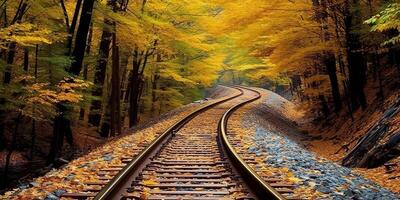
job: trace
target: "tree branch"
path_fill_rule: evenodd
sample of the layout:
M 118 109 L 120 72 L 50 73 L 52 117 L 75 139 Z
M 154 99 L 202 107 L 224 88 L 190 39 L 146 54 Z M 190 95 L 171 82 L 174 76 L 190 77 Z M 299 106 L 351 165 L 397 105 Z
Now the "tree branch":
M 70 26 L 68 13 L 66 9 L 64 0 L 60 0 L 60 4 L 63 11 L 64 16 L 66 25 L 68 31 L 70 30 Z

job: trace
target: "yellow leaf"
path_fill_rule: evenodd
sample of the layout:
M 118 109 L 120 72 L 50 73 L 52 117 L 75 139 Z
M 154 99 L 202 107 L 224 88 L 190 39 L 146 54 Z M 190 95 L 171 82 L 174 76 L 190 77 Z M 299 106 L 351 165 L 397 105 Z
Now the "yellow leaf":
M 145 185 L 148 186 L 156 185 L 159 183 L 151 179 L 148 180 L 146 180 L 142 182 L 144 186 Z

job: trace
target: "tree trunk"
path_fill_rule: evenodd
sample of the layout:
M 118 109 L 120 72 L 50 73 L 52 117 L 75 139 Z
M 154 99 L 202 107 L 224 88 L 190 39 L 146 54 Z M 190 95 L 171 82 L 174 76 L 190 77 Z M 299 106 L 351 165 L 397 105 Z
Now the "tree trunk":
M 88 40 L 85 54 L 88 55 L 90 55 L 92 39 L 93 35 L 93 23 L 92 23 L 89 30 Z M 84 80 L 88 80 L 88 72 L 89 64 L 85 63 L 84 65 L 83 74 L 83 78 Z M 80 110 L 80 114 L 79 118 L 80 120 L 84 120 L 85 116 L 85 107 L 82 107 Z
M 139 78 L 139 74 L 136 69 L 133 69 L 131 80 L 130 93 L 129 91 L 130 96 L 129 101 L 129 127 L 133 127 L 133 126 L 137 125 L 138 121 L 138 109 L 139 89 L 139 84 L 140 79 Z
M 19 125 L 22 115 L 23 114 L 19 113 L 17 118 L 15 120 L 15 126 L 12 138 L 12 142 L 11 147 L 8 152 L 6 156 L 6 162 L 4 168 L 4 176 L 3 180 L 6 185 L 8 181 L 8 174 L 11 158 L 13 151 L 16 149 L 17 145 L 17 137 Z
M 86 48 L 89 29 L 91 23 L 94 4 L 94 0 L 84 0 L 81 13 L 79 26 L 77 32 L 74 49 L 72 53 L 74 60 L 72 61 L 70 69 L 68 70 L 72 75 L 79 76 L 81 71 Z M 67 118 L 67 115 L 70 111 L 68 107 L 62 102 L 57 103 L 59 114 L 55 117 L 53 127 L 53 137 L 47 161 L 49 164 L 54 163 L 59 157 L 63 146 L 64 138 L 72 145 L 73 143 L 73 137 L 71 128 L 70 123 L 70 119 Z
M 338 113 L 341 109 L 342 104 L 341 103 L 341 97 L 339 89 L 338 81 L 336 71 L 336 63 L 335 58 L 333 54 L 326 54 L 325 63 L 329 77 L 331 85 L 331 89 L 333 100 L 334 100 L 335 112 Z
M 36 139 L 36 120 L 34 119 L 32 119 L 31 140 L 31 146 L 29 159 L 32 160 L 33 160 L 34 155 L 34 151 Z M 37 44 L 36 46 L 35 53 L 35 58 L 34 71 L 35 83 L 37 79 L 37 77 L 38 57 L 39 46 Z M 32 110 L 33 116 L 35 113 L 35 108 L 33 108 L 33 112 Z
M 378 98 L 382 101 L 384 101 L 384 92 L 382 82 L 381 70 L 380 63 L 380 57 L 379 57 L 377 48 L 376 47 L 374 54 L 373 52 L 373 56 L 374 62 L 373 60 L 375 72 L 374 73 L 374 77 L 375 81 L 378 80 L 378 86 L 379 90 L 377 94 Z
M 154 65 L 156 69 L 153 70 L 154 76 L 153 74 L 152 85 L 152 90 L 151 94 L 152 98 L 151 113 L 154 117 L 156 109 L 155 108 L 155 102 L 157 102 L 157 91 L 156 93 L 158 81 L 160 77 L 160 75 L 158 73 L 158 63 L 161 62 L 161 54 L 157 54 L 156 57 L 156 64 Z
M 365 84 L 366 80 L 366 68 L 365 64 L 363 60 L 362 47 L 359 35 L 352 31 L 354 25 L 358 25 L 362 23 L 362 20 L 359 11 L 350 7 L 358 5 L 358 0 L 353 0 L 351 4 L 348 0 L 346 0 L 345 11 L 345 30 L 347 49 L 347 57 L 349 72 L 349 93 L 352 105 L 353 110 L 356 110 L 360 105 L 364 110 L 367 105 L 364 89 Z
M 36 120 L 34 119 L 32 119 L 31 135 L 31 139 L 30 150 L 29 159 L 32 161 L 34 157 L 34 151 L 36 139 Z
M 326 101 L 325 96 L 321 95 L 318 96 L 318 97 L 321 104 L 321 110 L 324 116 L 324 117 L 328 117 L 330 113 L 330 111 L 328 105 Z
M 94 83 L 95 87 L 92 92 L 92 95 L 96 97 L 97 99 L 92 100 L 89 116 L 89 123 L 95 126 L 100 126 L 101 117 L 103 89 L 104 82 L 106 74 L 106 70 L 109 56 L 109 52 L 112 36 L 112 31 L 114 31 L 109 28 L 115 26 L 115 23 L 109 20 L 110 19 L 105 19 L 99 50 L 99 58 L 96 65 L 95 72 Z M 102 135 L 103 137 L 107 137 L 107 135 Z
M 121 134 L 121 128 L 120 107 L 120 79 L 119 58 L 119 49 L 116 43 L 116 35 L 117 34 L 113 33 L 113 47 L 112 52 L 113 50 L 112 68 L 111 89 L 111 136 L 114 136 L 116 133 Z
M 8 54 L 6 54 L 6 51 L 1 51 L 3 55 L 2 54 L 1 59 L 4 59 L 6 63 L 3 79 L 3 83 L 6 85 L 11 83 L 12 75 L 12 65 L 14 62 L 15 53 L 16 49 L 16 42 L 12 42 L 8 44 Z M 27 1 L 21 0 L 18 7 L 15 15 L 12 21 L 8 25 L 7 21 L 6 4 L 3 13 L 4 11 L 4 27 L 18 23 L 21 21 L 28 7 Z M 6 111 L 3 107 L 0 111 L 0 149 L 3 149 L 5 146 L 5 138 L 4 138 L 6 123 L 5 125 Z M 6 105 L 6 99 L 4 98 L 0 98 L 0 105 L 4 106 L 5 103 Z
M 92 19 L 92 15 L 94 3 L 94 0 L 84 0 L 81 13 L 80 20 L 76 36 L 74 48 L 72 54 L 72 55 L 74 59 L 71 65 L 71 67 L 69 71 L 74 75 L 79 76 L 80 73 L 82 68 L 85 51 L 87 42 L 87 38 L 89 31 L 90 26 Z
M 331 85 L 331 89 L 332 95 L 334 101 L 335 111 L 337 114 L 341 109 L 341 99 L 338 81 L 337 79 L 336 68 L 336 61 L 335 56 L 332 52 L 324 51 L 323 54 L 323 61 L 325 65 L 330 81 Z M 326 42 L 330 41 L 330 34 L 328 28 L 328 4 L 326 0 L 312 0 L 315 11 L 315 16 L 321 27 L 321 41 Z
M 101 41 L 99 51 L 99 58 L 97 63 L 94 82 L 96 86 L 93 91 L 92 94 L 98 98 L 92 101 L 91 110 L 89 116 L 89 122 L 93 125 L 98 126 L 101 121 L 102 107 L 103 89 L 109 55 L 109 51 L 111 42 L 116 31 L 116 23 L 110 19 L 104 17 L 104 23 Z M 100 135 L 103 137 L 108 137 L 112 124 L 111 119 L 111 115 L 113 111 L 110 107 L 110 102 L 108 102 L 106 108 L 106 112 L 104 116 L 103 122 L 100 129 Z M 111 0 L 106 3 L 115 13 L 117 8 L 116 0 Z M 109 100 L 112 101 L 111 97 Z
M 155 73 L 153 77 L 152 86 L 152 90 L 151 94 L 152 98 L 151 113 L 154 117 L 156 109 L 155 108 L 155 104 L 157 101 L 157 91 L 156 93 L 157 88 L 158 80 L 160 76 L 156 73 Z
M 3 28 L 7 27 L 8 22 L 7 15 L 7 5 L 6 3 L 8 2 L 4 1 L 4 5 L 0 7 L 2 10 L 1 9 L 0 20 L 0 27 L 5 27 Z M 0 55 L 2 52 L 4 51 L 0 51 Z
M 133 126 L 137 125 L 138 121 L 139 106 L 139 102 L 140 100 L 143 82 L 143 74 L 147 64 L 148 58 L 148 57 L 154 53 L 154 49 L 151 53 L 149 49 L 144 52 L 140 53 L 138 49 L 136 49 L 134 53 L 134 58 L 132 74 L 131 81 L 131 86 L 130 84 L 131 89 L 129 93 L 130 94 L 129 111 L 129 127 L 133 127 Z M 153 48 L 157 45 L 157 39 L 154 43 Z M 142 61 L 142 54 L 143 56 L 143 64 Z
M 129 56 L 124 54 L 123 53 L 121 57 L 120 70 L 120 84 L 121 92 L 120 96 L 121 100 L 123 100 L 125 99 L 125 95 L 127 90 L 126 90 L 127 88 L 125 87 L 126 83 L 127 73 L 127 67 L 129 60 Z
M 77 0 L 74 12 L 73 18 L 69 27 L 67 41 L 67 54 L 68 56 L 71 55 L 72 47 L 73 40 L 75 31 L 76 29 L 77 21 L 79 16 L 79 12 L 82 5 L 82 1 L 84 0 Z
M 70 119 L 68 119 L 66 115 L 69 111 L 69 110 L 66 105 L 62 103 L 58 103 L 57 106 L 59 113 L 55 118 L 54 120 L 53 131 L 53 136 L 49 153 L 48 160 L 48 164 L 54 163 L 60 156 L 61 152 L 63 146 L 64 138 L 66 139 L 68 143 L 72 145 L 73 143 L 72 131 L 70 125 Z
M 66 8 L 64 0 L 60 0 L 60 4 L 63 11 L 65 22 L 68 32 L 70 28 L 69 19 L 68 13 Z
M 25 48 L 24 51 L 24 59 L 23 66 L 23 70 L 27 73 L 29 69 L 29 52 L 28 48 Z
M 127 81 L 126 86 L 123 93 L 122 98 L 123 101 L 126 108 L 125 108 L 123 113 L 122 115 L 122 119 L 121 119 L 123 123 L 125 123 L 126 116 L 130 114 L 129 108 L 130 106 L 130 96 L 132 80 L 132 71 L 131 69 L 128 73 L 127 77 Z M 126 124 L 122 124 L 124 125 Z
M 137 47 L 134 51 L 133 60 L 133 68 L 131 72 L 130 73 L 130 81 L 129 85 L 130 89 L 129 94 L 129 108 L 128 112 L 129 118 L 129 127 L 132 127 L 136 125 L 138 121 L 137 115 L 138 113 L 138 107 L 139 87 L 139 83 L 140 69 L 142 60 L 142 56 L 145 52 L 140 52 L 138 48 Z
M 3 83 L 5 84 L 9 84 L 11 82 L 12 74 L 12 65 L 14 61 L 15 54 L 16 48 L 16 44 L 17 43 L 13 42 L 9 44 L 8 48 L 8 52 L 6 62 L 6 67 L 5 69 Z
M 35 61 L 34 72 L 35 82 L 38 76 L 38 59 L 39 49 L 39 45 L 36 45 L 35 52 Z
M 11 82 L 12 74 L 12 65 L 14 62 L 15 55 L 16 51 L 16 42 L 10 42 L 8 46 L 8 52 L 6 60 L 6 66 L 4 74 L 4 78 L 3 82 L 4 84 L 8 84 Z M 10 25 L 12 25 L 16 23 L 20 23 L 24 15 L 26 10 L 28 9 L 28 5 L 26 1 L 21 0 L 18 8 L 13 20 L 12 21 Z

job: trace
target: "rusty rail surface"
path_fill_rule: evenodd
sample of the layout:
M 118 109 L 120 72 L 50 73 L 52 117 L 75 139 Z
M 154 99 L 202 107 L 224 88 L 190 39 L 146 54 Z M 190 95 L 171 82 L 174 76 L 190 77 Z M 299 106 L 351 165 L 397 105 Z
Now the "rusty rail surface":
M 219 138 L 226 151 L 227 154 L 235 168 L 246 181 L 247 182 L 252 184 L 250 188 L 255 195 L 260 199 L 267 199 L 282 200 L 287 199 L 281 195 L 277 190 L 265 181 L 246 163 L 236 151 L 229 141 L 227 131 L 228 133 L 228 121 L 229 117 L 233 114 L 235 110 L 247 104 L 257 100 L 261 98 L 261 94 L 257 91 L 246 87 L 238 87 L 236 88 L 249 90 L 254 92 L 258 95 L 253 98 L 242 102 L 232 107 L 227 111 L 225 113 L 222 117 L 219 124 Z

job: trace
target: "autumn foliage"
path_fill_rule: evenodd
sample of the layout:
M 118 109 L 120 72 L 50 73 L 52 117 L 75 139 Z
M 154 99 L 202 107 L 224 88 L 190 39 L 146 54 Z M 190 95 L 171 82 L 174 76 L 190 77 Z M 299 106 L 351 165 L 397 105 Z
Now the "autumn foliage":
M 347 112 L 349 117 L 356 109 L 368 107 L 368 100 L 364 91 L 367 81 L 376 84 L 378 98 L 385 99 L 383 71 L 395 68 L 399 71 L 399 4 L 391 1 L 325 0 L 275 0 L 267 1 L 245 0 L 198 0 L 194 1 L 182 0 L 142 0 L 138 1 L 120 0 L 0 0 L 0 69 L 2 82 L 0 86 L 0 150 L 6 150 L 5 169 L 9 166 L 13 151 L 21 150 L 29 153 L 29 159 L 45 154 L 48 164 L 56 164 L 64 154 L 64 140 L 74 147 L 74 128 L 83 128 L 87 134 L 100 140 L 122 134 L 124 128 L 131 128 L 153 117 L 202 97 L 206 88 L 219 84 L 249 84 L 261 86 L 274 90 L 286 90 L 291 92 L 301 104 L 317 117 L 323 117 L 334 113 Z

